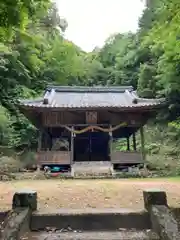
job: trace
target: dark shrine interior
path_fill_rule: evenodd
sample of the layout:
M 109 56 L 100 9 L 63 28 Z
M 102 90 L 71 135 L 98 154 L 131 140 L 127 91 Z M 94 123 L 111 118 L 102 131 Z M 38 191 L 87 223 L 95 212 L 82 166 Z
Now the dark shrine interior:
M 103 132 L 97 131 L 91 132 L 93 131 L 89 131 L 81 134 L 77 134 L 75 138 L 74 139 L 74 161 L 108 161 L 110 160 L 109 135 L 110 134 Z

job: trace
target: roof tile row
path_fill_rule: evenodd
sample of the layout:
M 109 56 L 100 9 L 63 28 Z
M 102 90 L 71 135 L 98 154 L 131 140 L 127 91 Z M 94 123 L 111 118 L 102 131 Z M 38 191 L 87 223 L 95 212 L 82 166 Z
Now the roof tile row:
M 43 99 L 39 99 L 33 100 L 24 100 L 20 101 L 20 105 L 31 107 L 40 108 L 38 107 L 45 108 L 134 108 L 156 106 L 161 104 L 163 100 L 161 99 L 149 99 L 139 98 L 137 94 L 133 91 L 132 87 L 88 87 L 57 87 L 53 86 L 52 88 L 48 87 Z

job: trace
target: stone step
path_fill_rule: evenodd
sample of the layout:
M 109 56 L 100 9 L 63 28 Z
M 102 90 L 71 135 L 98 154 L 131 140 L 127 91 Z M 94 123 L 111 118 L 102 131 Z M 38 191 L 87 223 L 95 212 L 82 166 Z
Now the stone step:
M 112 240 L 159 240 L 160 238 L 155 233 L 150 230 L 143 231 L 127 230 L 118 230 L 120 231 L 106 232 L 108 231 L 96 232 L 78 232 L 74 231 L 70 232 L 44 232 L 34 233 L 32 232 L 23 237 L 28 240 L 42 240 L 46 239 L 47 240 L 57 240 L 61 239 L 66 240 Z
M 72 229 L 83 231 L 115 231 L 121 228 L 128 229 L 135 229 L 139 230 L 150 229 L 151 225 L 150 218 L 148 212 L 144 211 L 135 211 L 127 209 L 96 209 L 91 208 L 87 209 L 65 209 L 55 210 L 50 212 L 42 211 L 38 211 L 33 214 L 31 220 L 31 231 L 41 230 L 40 231 L 44 230 L 48 227 L 58 229 L 58 230 L 62 229 L 66 229 L 69 227 Z

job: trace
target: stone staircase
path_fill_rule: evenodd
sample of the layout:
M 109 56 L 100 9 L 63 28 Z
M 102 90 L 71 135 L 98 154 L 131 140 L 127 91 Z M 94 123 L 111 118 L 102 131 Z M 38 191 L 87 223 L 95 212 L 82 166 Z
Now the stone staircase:
M 126 209 L 90 209 L 63 209 L 49 213 L 45 211 L 38 211 L 33 214 L 31 220 L 31 232 L 27 233 L 23 237 L 30 240 L 34 239 L 45 240 L 56 240 L 60 239 L 69 240 L 160 240 L 159 236 L 151 229 L 151 223 L 147 212 L 138 212 L 134 211 L 130 212 L 130 210 Z
M 112 165 L 110 162 L 106 161 L 101 161 L 95 162 L 96 161 L 92 162 L 76 162 L 72 165 L 71 172 L 72 177 L 76 178 L 81 177 L 95 177 L 99 176 L 104 177 L 112 176 L 112 172 L 113 170 Z
M 180 240 L 179 223 L 180 216 L 179 213 L 179 208 L 176 209 L 168 207 L 166 192 L 159 190 L 147 190 L 143 191 L 144 205 L 146 209 L 139 211 L 113 208 L 107 209 L 85 208 L 87 209 L 56 209 L 50 212 L 47 208 L 37 211 L 37 192 L 28 190 L 24 190 L 14 193 L 12 204 L 13 209 L 0 216 L 0 221 L 3 223 L 0 229 L 0 239 L 5 240 L 21 240 L 25 239 L 30 240 L 57 240 L 61 239 L 68 240 L 145 240 Z M 33 211 L 29 211 L 30 208 Z

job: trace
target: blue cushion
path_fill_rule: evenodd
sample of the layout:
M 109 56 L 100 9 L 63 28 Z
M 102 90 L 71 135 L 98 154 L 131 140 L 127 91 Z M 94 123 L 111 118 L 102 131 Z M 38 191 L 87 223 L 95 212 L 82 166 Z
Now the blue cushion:
M 52 170 L 55 171 L 60 171 L 60 167 L 53 167 Z

